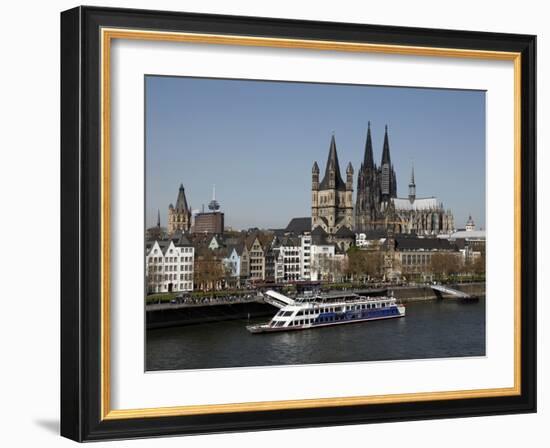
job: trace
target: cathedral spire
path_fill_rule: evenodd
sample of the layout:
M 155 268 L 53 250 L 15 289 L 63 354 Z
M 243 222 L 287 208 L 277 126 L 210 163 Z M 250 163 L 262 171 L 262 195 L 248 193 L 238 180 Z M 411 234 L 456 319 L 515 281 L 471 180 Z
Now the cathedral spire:
M 389 146 L 388 131 L 388 127 L 386 124 L 385 129 L 385 133 L 383 147 L 382 159 L 381 164 L 391 164 L 390 150 Z
M 323 190 L 331 188 L 334 188 L 338 190 L 345 190 L 346 187 L 341 175 L 336 146 L 334 133 L 331 138 L 329 152 L 325 169 L 325 173 L 320 185 L 320 189 Z M 334 186 L 329 186 L 331 178 L 334 179 Z
M 365 147 L 364 160 L 363 164 L 366 169 L 372 169 L 374 166 L 374 162 L 372 142 L 370 125 L 370 121 L 369 120 Z

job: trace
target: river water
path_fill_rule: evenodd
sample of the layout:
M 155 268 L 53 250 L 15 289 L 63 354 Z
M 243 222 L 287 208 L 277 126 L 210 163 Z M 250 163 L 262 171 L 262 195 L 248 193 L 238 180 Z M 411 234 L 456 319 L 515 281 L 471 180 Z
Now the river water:
M 406 317 L 298 331 L 266 334 L 250 334 L 244 327 L 251 323 L 266 322 L 269 318 L 230 321 L 151 330 L 147 330 L 146 351 L 147 370 L 168 370 L 308 364 L 386 360 L 418 359 L 448 357 L 485 356 L 485 298 L 478 302 L 465 303 L 452 299 L 407 303 Z

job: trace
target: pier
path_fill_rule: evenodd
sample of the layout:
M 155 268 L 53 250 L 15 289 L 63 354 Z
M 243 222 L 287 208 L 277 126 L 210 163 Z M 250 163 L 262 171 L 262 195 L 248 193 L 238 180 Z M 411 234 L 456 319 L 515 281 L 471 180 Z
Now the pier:
M 430 286 L 435 292 L 438 298 L 443 298 L 443 294 L 450 295 L 458 298 L 464 300 L 477 300 L 480 298 L 476 295 L 470 294 L 460 290 L 444 285 L 438 284 L 434 284 Z

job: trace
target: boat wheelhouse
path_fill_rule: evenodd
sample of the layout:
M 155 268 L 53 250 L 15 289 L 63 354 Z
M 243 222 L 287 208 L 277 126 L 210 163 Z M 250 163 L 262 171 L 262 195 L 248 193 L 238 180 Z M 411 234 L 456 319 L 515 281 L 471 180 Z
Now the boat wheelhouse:
M 362 296 L 356 293 L 344 292 L 339 292 L 324 294 L 307 294 L 293 299 L 273 291 L 267 291 L 264 300 L 280 309 L 268 323 L 246 326 L 251 333 L 260 333 L 297 330 L 361 322 L 399 317 L 405 316 L 405 306 L 401 304 L 392 296 L 376 297 Z

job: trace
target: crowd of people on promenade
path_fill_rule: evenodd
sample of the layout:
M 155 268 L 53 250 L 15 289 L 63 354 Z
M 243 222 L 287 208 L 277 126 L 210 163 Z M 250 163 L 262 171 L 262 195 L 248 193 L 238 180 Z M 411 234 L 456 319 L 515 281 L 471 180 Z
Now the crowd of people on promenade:
M 168 302 L 160 300 L 152 302 L 149 300 L 148 305 L 166 304 L 177 305 L 210 305 L 225 304 L 249 302 L 257 299 L 258 295 L 248 294 L 244 295 L 204 296 L 199 297 L 193 296 L 180 295 L 173 298 Z

